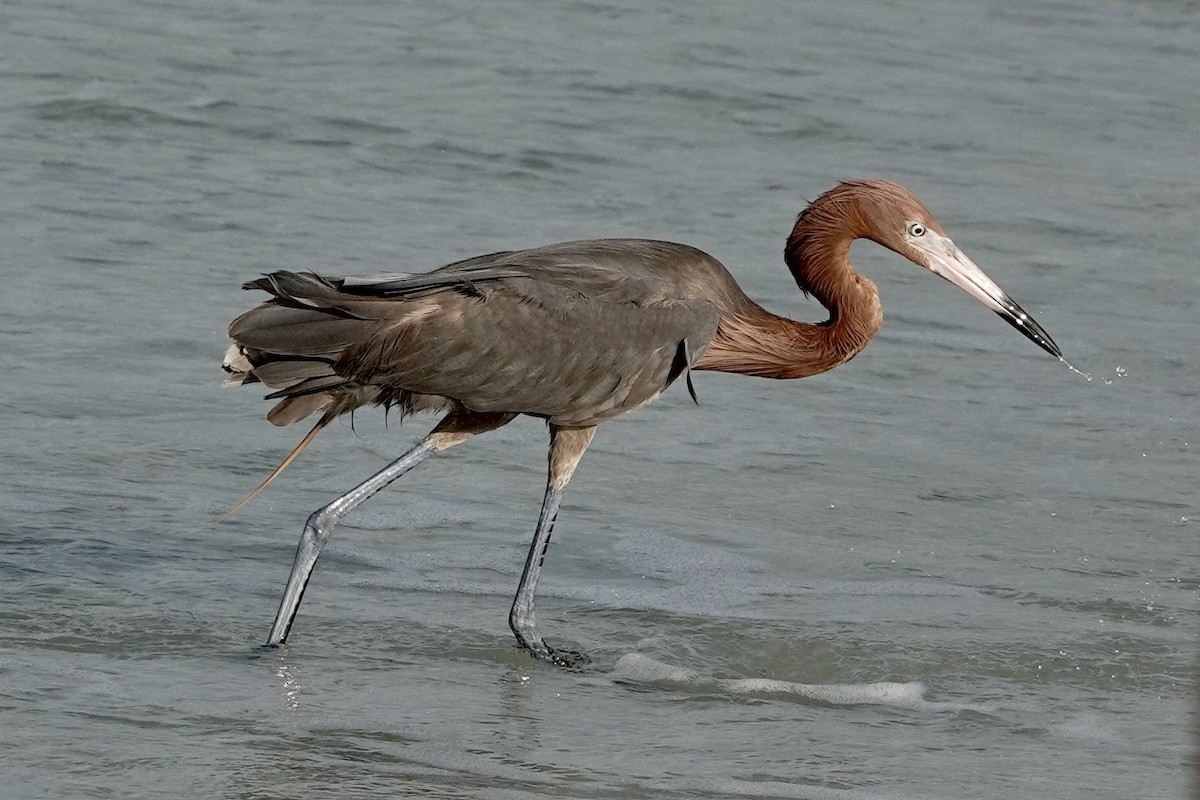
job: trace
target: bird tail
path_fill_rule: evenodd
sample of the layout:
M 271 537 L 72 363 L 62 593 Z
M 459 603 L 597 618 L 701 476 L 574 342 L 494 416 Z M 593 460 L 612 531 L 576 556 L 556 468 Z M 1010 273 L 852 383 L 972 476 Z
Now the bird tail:
M 300 454 L 312 441 L 318 433 L 338 416 L 344 410 L 335 406 L 325 412 L 309 432 L 270 474 L 254 489 L 235 505 L 219 517 L 213 524 L 221 524 L 250 502 L 281 474 Z

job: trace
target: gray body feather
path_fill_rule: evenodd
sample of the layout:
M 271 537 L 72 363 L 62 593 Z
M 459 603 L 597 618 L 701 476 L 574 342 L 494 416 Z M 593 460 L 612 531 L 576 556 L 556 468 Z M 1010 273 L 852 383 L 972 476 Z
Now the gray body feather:
M 750 303 L 721 264 L 701 251 L 683 245 L 645 240 L 589 240 L 476 257 L 425 273 L 328 278 L 308 273 L 276 272 L 245 285 L 269 292 L 273 298 L 234 320 L 228 331 L 233 342 L 225 363 L 230 383 L 263 382 L 280 401 L 267 417 L 275 424 L 289 424 L 320 410 L 341 413 L 371 402 L 397 406 L 405 413 L 461 406 L 474 411 L 520 413 L 542 417 L 559 426 L 590 426 L 650 402 L 704 353 L 716 331 L 719 317 Z

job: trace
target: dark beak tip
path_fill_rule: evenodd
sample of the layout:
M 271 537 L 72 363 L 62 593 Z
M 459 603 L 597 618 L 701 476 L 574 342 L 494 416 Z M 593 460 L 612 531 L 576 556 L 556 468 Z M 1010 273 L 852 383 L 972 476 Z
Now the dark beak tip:
M 1031 317 L 1021 311 L 1023 318 L 1008 313 L 996 312 L 1000 317 L 1045 351 L 1059 359 L 1063 357 L 1060 348 L 1043 328 Z
M 1030 319 L 1026 321 L 1026 325 L 1021 327 L 1024 332 L 1027 327 L 1033 329 L 1025 332 L 1030 338 L 1043 349 L 1057 358 L 1062 360 L 1062 351 L 1055 341 L 1050 337 L 1048 333 L 1038 325 Z

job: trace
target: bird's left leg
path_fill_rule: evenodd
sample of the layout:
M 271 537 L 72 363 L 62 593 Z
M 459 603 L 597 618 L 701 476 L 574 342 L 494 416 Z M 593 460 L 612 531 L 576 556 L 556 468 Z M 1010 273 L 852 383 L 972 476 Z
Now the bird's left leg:
M 297 549 L 292 570 L 267 642 L 268 647 L 278 645 L 286 641 L 301 600 L 318 557 L 338 521 L 356 507 L 402 475 L 431 456 L 463 442 L 478 434 L 500 427 L 513 419 L 514 414 L 473 412 L 460 407 L 452 411 L 420 442 L 408 452 L 362 483 L 311 514 L 307 521 Z
M 536 657 L 559 665 L 573 666 L 587 659 L 582 654 L 550 647 L 537 632 L 533 601 L 536 587 L 557 514 L 567 485 L 595 433 L 595 426 L 579 428 L 567 428 L 551 424 L 551 443 L 549 453 L 549 472 L 547 486 L 537 526 L 510 614 L 509 623 L 520 644 Z

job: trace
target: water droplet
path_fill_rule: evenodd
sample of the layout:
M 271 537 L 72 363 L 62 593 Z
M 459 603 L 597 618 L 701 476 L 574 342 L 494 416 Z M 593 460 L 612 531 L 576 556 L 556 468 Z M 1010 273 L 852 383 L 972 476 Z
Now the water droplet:
M 1091 382 L 1092 378 L 1090 374 L 1080 371 L 1067 361 L 1061 355 L 1058 360 L 1068 367 L 1069 370 L 1085 378 L 1086 381 Z

